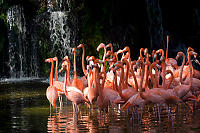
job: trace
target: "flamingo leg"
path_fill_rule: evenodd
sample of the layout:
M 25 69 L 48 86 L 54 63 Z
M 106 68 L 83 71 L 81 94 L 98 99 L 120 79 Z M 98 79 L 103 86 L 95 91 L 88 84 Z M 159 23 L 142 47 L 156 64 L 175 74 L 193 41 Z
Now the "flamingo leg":
M 157 104 L 158 115 L 159 123 L 161 122 L 160 113 L 160 106 L 161 105 Z
M 140 122 L 142 123 L 143 111 L 143 107 L 140 107 Z

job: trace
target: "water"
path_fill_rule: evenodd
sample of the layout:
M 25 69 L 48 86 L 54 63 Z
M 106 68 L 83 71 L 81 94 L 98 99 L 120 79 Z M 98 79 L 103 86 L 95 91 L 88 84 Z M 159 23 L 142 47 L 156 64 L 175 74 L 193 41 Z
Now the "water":
M 28 80 L 19 82 L 9 81 L 0 83 L 0 108 L 1 106 L 0 115 L 1 118 L 0 125 L 1 123 L 0 132 L 194 132 L 200 132 L 200 106 L 199 104 L 193 113 L 188 110 L 185 106 L 181 104 L 177 107 L 173 106 L 171 109 L 173 120 L 170 118 L 168 118 L 168 114 L 166 110 L 162 107 L 161 116 L 161 122 L 159 122 L 157 117 L 153 110 L 153 105 L 146 106 L 144 110 L 142 122 L 139 121 L 140 113 L 135 112 L 133 116 L 130 112 L 121 112 L 114 108 L 115 109 L 110 108 L 108 113 L 99 112 L 96 106 L 91 112 L 86 105 L 80 105 L 80 112 L 77 116 L 72 110 L 72 106 L 70 102 L 66 101 L 64 97 L 64 106 L 61 108 L 58 107 L 50 112 L 49 103 L 45 96 L 48 85 L 44 79 L 38 79 L 36 80 Z
M 32 42 L 28 39 L 30 35 L 29 29 L 27 27 L 27 21 L 24 13 L 24 9 L 23 6 L 17 5 L 13 5 L 15 6 L 10 7 L 7 12 L 8 18 L 7 16 L 8 28 L 8 53 L 9 59 L 7 64 L 10 69 L 9 73 L 11 78 L 15 78 L 32 77 L 38 77 L 38 64 L 37 53 L 38 55 L 37 47 L 35 42 L 29 43 Z M 35 41 L 34 34 L 30 37 Z

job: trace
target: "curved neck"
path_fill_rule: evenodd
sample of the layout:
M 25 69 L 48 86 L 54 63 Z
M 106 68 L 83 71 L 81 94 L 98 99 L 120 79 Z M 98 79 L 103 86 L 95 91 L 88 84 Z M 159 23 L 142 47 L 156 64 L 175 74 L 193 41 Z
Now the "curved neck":
M 139 87 L 139 91 L 142 91 L 142 87 L 144 76 L 144 65 L 145 64 L 141 63 L 141 68 L 142 70 L 140 83 Z
M 147 60 L 149 59 L 147 59 L 145 67 L 145 91 L 149 90 L 148 89 L 148 81 L 149 73 L 148 69 L 150 65 L 150 62 Z
M 166 56 L 166 61 L 168 57 L 168 47 L 169 39 L 169 35 L 167 35 L 167 43 Z
M 153 84 L 153 88 L 157 88 L 158 86 L 157 73 L 158 72 L 156 66 L 157 62 L 155 62 L 151 64 L 149 69 L 149 73 L 151 77 L 151 80 Z M 155 69 L 155 76 L 153 76 L 152 71 L 154 67 Z
M 64 92 L 66 96 L 67 94 L 67 90 L 66 92 L 67 84 L 67 71 L 65 71 L 64 84 Z
M 191 61 L 191 55 L 190 53 L 188 57 L 190 58 L 188 58 L 189 64 L 189 70 L 190 80 L 189 85 L 191 89 L 192 86 L 192 82 L 193 78 L 192 73 L 192 69 L 193 67 Z
M 68 83 L 71 87 L 70 74 L 70 65 L 71 65 L 69 61 L 68 63 L 68 67 L 67 74 Z
M 58 81 L 58 60 L 56 60 L 56 64 L 55 73 L 55 81 Z
M 144 59 L 142 53 L 143 51 L 144 53 L 144 49 L 142 47 L 140 50 L 140 57 L 143 63 L 144 63 Z
M 53 83 L 53 66 L 54 64 L 52 60 L 51 65 L 51 70 L 49 78 L 49 83 L 52 87 Z
M 76 68 L 76 61 L 75 48 L 74 51 L 74 79 L 78 78 L 77 77 Z
M 123 81 L 122 76 L 123 78 L 123 72 L 121 68 L 121 73 L 120 78 L 119 85 L 118 87 L 117 80 L 117 75 L 115 70 L 114 69 L 115 73 L 114 71 L 115 75 L 114 77 L 116 78 L 114 78 L 115 80 L 115 87 L 119 94 L 122 99 L 123 97 L 121 87 Z
M 182 51 L 181 53 L 178 54 L 181 55 L 183 58 L 182 65 L 181 65 L 180 78 L 180 82 L 182 85 L 183 81 L 182 77 L 183 71 L 183 70 L 185 62 L 185 55 Z M 190 63 L 190 56 L 188 59 Z
M 87 75 L 87 71 L 85 67 L 85 61 L 84 63 L 85 55 L 85 49 L 83 44 L 82 46 L 82 51 L 83 49 L 82 54 L 82 69 L 85 76 Z
M 123 59 L 122 62 L 126 64 L 127 67 L 126 72 L 124 84 L 124 88 L 128 88 L 128 81 L 129 67 L 129 62 L 125 59 Z
M 130 72 L 131 72 L 135 82 L 135 86 L 133 87 L 135 87 L 135 91 L 138 91 L 138 84 L 137 79 L 134 72 L 133 67 L 134 64 L 135 66 L 136 62 L 137 61 L 133 61 L 131 65 Z

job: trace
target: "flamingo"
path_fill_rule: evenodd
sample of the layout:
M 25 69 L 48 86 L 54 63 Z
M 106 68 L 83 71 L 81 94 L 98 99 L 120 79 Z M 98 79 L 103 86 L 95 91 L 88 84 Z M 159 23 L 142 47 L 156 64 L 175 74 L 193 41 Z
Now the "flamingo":
M 55 75 L 55 82 L 54 80 L 53 84 L 58 90 L 58 96 L 60 104 L 60 108 L 61 107 L 62 101 L 62 96 L 60 95 L 64 94 L 63 87 L 64 83 L 60 81 L 58 81 L 58 59 L 59 58 L 55 57 L 54 56 L 53 61 L 56 61 Z
M 55 104 L 58 97 L 58 93 L 56 88 L 57 87 L 53 86 L 53 63 L 54 65 L 53 60 L 52 58 L 48 58 L 50 59 L 46 59 L 45 62 L 47 62 L 51 63 L 51 70 L 49 78 L 49 82 L 50 86 L 47 88 L 46 92 L 46 96 L 50 104 L 50 108 L 52 104 L 53 108 L 55 108 Z M 50 109 L 51 111 L 51 108 Z
M 111 57 L 112 58 L 113 51 L 113 47 L 111 43 L 110 42 L 107 46 L 106 44 L 106 49 L 110 47 Z
M 88 88 L 87 86 L 84 90 L 84 96 L 86 96 L 90 102 L 90 104 L 91 106 L 93 102 L 96 101 L 99 94 L 98 91 L 98 89 L 95 84 L 95 87 L 92 86 L 93 82 L 95 79 L 94 80 L 95 76 L 95 70 L 92 71 L 91 68 L 91 66 L 88 66 L 88 73 L 87 77 L 88 83 Z M 94 67 L 93 69 L 95 69 Z
M 167 93 L 169 92 L 165 89 L 164 88 L 165 85 L 162 86 L 162 88 L 154 88 L 150 89 L 147 91 L 143 92 L 141 88 L 142 88 L 142 84 L 141 84 L 143 80 L 144 76 L 144 65 L 141 60 L 138 61 L 139 65 L 141 65 L 143 72 L 142 70 L 140 85 L 139 93 L 141 98 L 147 100 L 149 102 L 155 103 L 158 104 L 174 104 L 178 102 L 179 101 L 183 101 L 181 100 L 177 97 L 170 93 Z M 165 78 L 162 79 L 165 80 Z
M 119 83 L 119 87 L 117 87 L 117 78 L 115 75 L 115 86 L 117 89 L 119 94 L 124 101 L 127 101 L 130 97 L 136 93 L 137 92 L 133 89 L 135 88 L 129 87 L 127 83 L 128 83 L 127 78 L 128 78 L 129 68 L 128 61 L 125 59 L 123 59 L 123 62 L 121 63 L 119 60 L 118 62 L 113 65 L 115 66 L 113 70 L 115 73 L 116 71 L 116 70 L 120 68 L 121 70 L 120 80 Z M 121 64 L 124 62 L 125 62 L 127 66 L 127 70 L 125 80 L 124 79 L 124 71 L 123 64 Z
M 104 52 L 103 59 L 102 59 L 104 63 L 106 56 L 106 48 L 105 44 L 102 43 L 101 42 L 97 48 L 98 53 L 100 49 L 103 48 L 104 48 Z M 104 68 L 102 64 L 101 69 L 101 71 L 105 71 L 105 66 Z
M 68 65 L 68 62 L 66 61 L 65 60 L 62 64 L 62 66 L 60 70 L 61 73 L 64 69 L 65 73 L 64 83 L 64 87 L 63 89 L 66 96 L 68 100 L 72 101 L 73 105 L 73 110 L 74 112 L 78 112 L 79 111 L 78 104 L 83 103 L 89 103 L 89 102 L 83 95 L 82 91 L 76 87 L 74 86 L 67 86 L 67 82 L 68 76 L 67 77 L 68 72 L 66 71 L 69 71 L 67 63 Z
M 100 110 L 103 110 L 107 112 L 108 111 L 109 101 L 108 97 L 105 96 L 103 92 L 104 86 L 106 75 L 106 73 L 105 72 L 101 72 L 98 76 L 98 74 L 97 70 L 95 70 L 96 74 L 95 73 L 96 80 L 96 84 L 98 88 L 99 95 L 97 99 L 97 105 Z M 103 78 L 103 80 L 101 84 L 100 83 L 100 79 Z M 103 73 L 104 75 L 103 77 L 101 76 Z
M 138 92 L 137 93 L 130 97 L 126 103 L 122 106 L 121 110 L 123 110 L 123 111 L 129 108 L 130 107 L 135 106 L 139 106 L 141 109 L 142 111 L 143 107 L 147 104 L 147 101 L 141 98 Z M 130 69 L 131 74 L 133 74 L 130 76 L 133 76 L 135 86 L 135 90 L 138 91 L 139 87 L 138 89 L 138 83 L 134 72 L 133 69 Z M 131 65 L 132 65 L 132 66 L 136 64 L 136 61 L 133 61 Z
M 183 84 L 179 85 L 174 88 L 173 87 L 173 91 L 177 94 L 175 95 L 178 96 L 180 98 L 182 98 L 187 95 L 187 94 L 192 88 L 192 83 L 193 79 L 192 74 L 192 64 L 190 60 L 192 54 L 193 56 L 194 54 L 195 53 L 191 51 L 190 53 L 189 51 L 189 62 L 190 74 L 190 78 L 189 85 L 185 85 Z M 182 77 L 181 74 L 182 76 L 183 67 L 181 68 L 180 77 L 180 83 L 184 82 L 182 81 Z
M 87 76 L 87 71 L 85 67 L 85 60 L 84 62 L 85 56 L 85 48 L 83 44 L 79 44 L 81 45 L 77 46 L 77 48 L 82 48 L 82 69 L 85 76 L 84 75 L 81 79 L 83 82 L 84 89 L 87 85 L 88 87 L 88 83 L 86 78 Z
M 77 78 L 76 65 L 76 61 L 75 48 L 72 49 L 74 53 L 74 78 L 72 82 L 70 80 L 70 74 L 69 76 L 70 68 L 70 62 L 68 56 L 65 56 L 64 59 L 65 60 L 68 62 L 69 69 L 68 72 L 68 78 L 69 82 L 68 80 L 70 86 L 72 86 L 76 87 L 80 90 L 81 90 L 82 93 L 83 91 L 83 86 L 84 88 L 83 83 L 83 81 L 82 80 Z
M 121 100 L 119 93 L 110 88 L 105 87 L 104 83 L 105 85 L 106 73 L 104 71 L 100 73 L 99 72 L 99 68 L 97 64 L 94 64 L 93 67 L 96 68 L 94 72 L 95 73 L 94 84 L 96 88 L 97 86 L 99 93 L 99 95 L 97 99 L 97 104 L 101 110 L 107 109 L 107 107 L 108 105 L 106 104 L 111 103 L 113 105 L 116 103 L 114 102 L 116 99 Z M 100 79 L 104 79 L 103 80 L 100 86 Z

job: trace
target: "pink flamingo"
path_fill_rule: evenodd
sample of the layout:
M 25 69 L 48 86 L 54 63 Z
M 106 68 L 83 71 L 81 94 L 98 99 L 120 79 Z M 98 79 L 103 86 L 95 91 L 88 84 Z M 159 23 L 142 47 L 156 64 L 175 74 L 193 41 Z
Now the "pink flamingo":
M 62 64 L 62 68 L 60 70 L 61 73 L 64 69 L 65 73 L 64 84 L 64 92 L 68 100 L 72 101 L 73 105 L 73 111 L 74 111 L 78 112 L 79 110 L 78 106 L 77 105 L 81 103 L 89 103 L 89 101 L 84 97 L 82 92 L 76 87 L 72 86 L 67 86 L 67 82 L 68 76 L 67 77 L 68 72 L 66 71 L 69 71 L 67 63 L 68 64 L 67 60 L 66 62 L 65 60 Z
M 53 86 L 53 63 L 54 65 L 53 60 L 52 58 L 48 58 L 50 59 L 46 59 L 45 62 L 47 62 L 51 63 L 51 70 L 49 78 L 49 82 L 50 86 L 47 88 L 46 92 L 46 96 L 48 100 L 50 103 L 50 108 L 51 106 L 52 105 L 55 109 L 55 104 L 58 97 L 58 95 L 57 90 L 55 86 Z M 49 109 L 51 110 L 51 108 Z
M 53 84 L 58 90 L 58 96 L 60 104 L 60 108 L 62 104 L 62 96 L 60 95 L 64 94 L 64 92 L 63 87 L 64 83 L 60 81 L 58 81 L 58 59 L 59 58 L 55 57 L 54 56 L 53 61 L 56 61 L 55 75 L 55 82 L 54 80 Z

